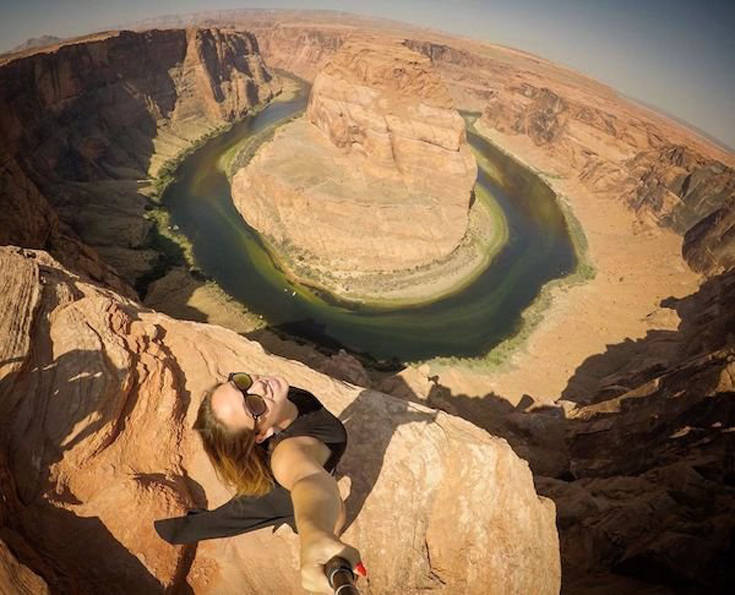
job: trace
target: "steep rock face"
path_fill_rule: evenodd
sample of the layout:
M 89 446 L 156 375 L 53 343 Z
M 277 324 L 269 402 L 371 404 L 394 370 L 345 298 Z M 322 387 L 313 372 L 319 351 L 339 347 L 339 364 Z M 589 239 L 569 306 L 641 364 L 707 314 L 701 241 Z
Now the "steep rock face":
M 569 104 L 556 94 L 546 88 L 538 89 L 524 83 L 519 90 L 522 96 L 530 100 L 524 110 L 516 110 L 504 103 L 501 99 L 494 95 L 490 97 L 484 114 L 493 127 L 503 132 L 508 131 L 519 134 L 526 134 L 538 145 L 553 143 L 564 133 L 569 115 Z
M 478 170 L 466 139 L 464 124 L 439 78 L 432 72 L 426 59 L 398 45 L 351 42 L 343 46 L 318 75 L 311 92 L 306 118 L 280 128 L 275 137 L 233 180 L 233 194 L 236 205 L 249 224 L 291 252 L 303 251 L 305 262 L 343 271 L 385 271 L 408 268 L 433 261 L 450 253 L 458 244 L 467 229 L 470 194 Z
M 735 266 L 735 197 L 731 197 L 725 205 L 700 221 L 687 231 L 684 239 L 683 254 L 688 263 L 693 270 L 710 275 L 721 273 Z
M 335 146 L 364 158 L 364 166 L 367 171 L 403 184 L 410 193 L 425 193 L 451 205 L 456 204 L 458 212 L 466 214 L 469 195 L 476 178 L 477 168 L 467 143 L 464 122 L 457 112 L 442 80 L 431 67 L 430 61 L 400 45 L 380 45 L 352 42 L 345 45 L 321 70 L 314 81 L 307 110 L 308 120 L 326 134 Z M 464 232 L 466 220 L 457 222 L 449 221 L 451 243 L 455 243 Z
M 699 221 L 724 205 L 726 201 L 735 201 L 735 169 L 713 159 L 709 159 L 685 146 L 667 144 L 654 151 L 640 153 L 624 164 L 637 184 L 634 195 L 631 199 L 632 206 L 637 209 L 646 208 L 655 213 L 662 223 L 669 225 L 682 234 Z
M 560 534 L 564 593 L 726 593 L 735 578 L 732 560 L 735 531 L 735 497 L 733 455 L 735 447 L 735 322 L 735 270 L 707 280 L 698 292 L 681 300 L 667 299 L 664 306 L 676 311 L 681 320 L 678 330 L 654 330 L 639 340 L 610 345 L 605 352 L 591 356 L 574 372 L 558 404 L 541 406 L 529 394 L 516 408 L 494 393 L 482 398 L 466 398 L 438 385 L 431 388 L 425 403 L 469 420 L 493 434 L 505 437 L 518 455 L 529 461 L 538 491 L 557 503 L 557 522 Z
M 0 67 L 0 132 L 4 138 L 2 176 L 4 199 L 17 208 L 3 210 L 3 240 L 31 247 L 46 247 L 71 266 L 111 283 L 116 275 L 101 262 L 111 262 L 130 284 L 153 268 L 159 256 L 148 247 L 152 224 L 143 217 L 148 200 L 141 191 L 141 181 L 157 174 L 161 165 L 204 134 L 247 113 L 253 105 L 269 99 L 277 89 L 260 58 L 253 34 L 204 29 L 112 33 L 63 45 L 47 53 L 40 53 L 9 60 Z M 90 264 L 65 247 L 79 244 L 80 239 L 103 257 Z
M 469 423 L 443 413 L 333 380 L 296 363 L 269 355 L 259 345 L 223 328 L 170 319 L 84 280 L 60 266 L 45 253 L 8 247 L 0 248 L 1 281 L 0 336 L 0 490 L 0 535 L 18 561 L 39 574 L 54 592 L 96 592 L 111 584 L 129 593 L 191 588 L 197 593 L 302 592 L 297 571 L 298 537 L 285 527 L 272 534 L 270 528 L 235 538 L 202 542 L 196 547 L 171 547 L 156 536 L 151 521 L 199 506 L 215 507 L 229 498 L 210 466 L 191 427 L 202 392 L 232 369 L 243 368 L 284 376 L 292 384 L 309 389 L 346 424 L 350 441 L 338 475 L 347 496 L 348 528 L 342 539 L 359 547 L 371 575 L 362 593 L 387 593 L 400 583 L 407 593 L 431 589 L 449 593 L 557 593 L 560 585 L 559 557 L 553 504 L 535 495 L 529 469 L 506 444 Z
M 321 26 L 311 26 L 307 24 L 273 23 L 266 26 L 254 26 L 253 30 L 258 38 L 262 54 L 270 67 L 284 69 L 308 81 L 313 81 L 325 62 L 334 55 L 353 32 L 352 28 Z
M 701 255 L 705 244 L 711 249 L 708 256 L 691 256 L 702 264 L 695 265 L 697 271 L 725 270 L 735 249 L 723 221 L 735 196 L 735 169 L 720 160 L 710 157 L 705 147 L 671 143 L 668 129 L 632 115 L 619 115 L 554 91 L 524 83 L 519 86 L 494 92 L 486 106 L 477 126 L 506 135 L 526 135 L 540 148 L 556 170 L 566 177 L 576 178 L 593 192 L 610 195 L 622 200 L 642 216 L 660 225 L 670 227 L 682 235 L 703 219 L 724 208 L 710 223 L 699 227 L 689 242 L 689 253 L 694 255 L 696 244 Z M 710 229 L 716 220 L 716 227 L 705 233 L 704 228 Z

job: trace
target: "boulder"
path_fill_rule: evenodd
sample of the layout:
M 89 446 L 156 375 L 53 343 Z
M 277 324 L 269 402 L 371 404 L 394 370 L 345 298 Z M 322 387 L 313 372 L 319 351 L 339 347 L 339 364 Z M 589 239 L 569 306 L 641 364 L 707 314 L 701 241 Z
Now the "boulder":
M 191 587 L 196 593 L 263 592 L 300 593 L 298 538 L 287 526 L 177 548 L 159 539 L 152 526 L 154 519 L 182 514 L 190 507 L 216 507 L 230 496 L 217 480 L 192 427 L 202 392 L 235 368 L 280 375 L 312 392 L 345 423 L 350 440 L 337 476 L 344 488 L 351 483 L 346 501 L 348 520 L 343 540 L 359 548 L 369 572 L 362 593 L 421 592 L 429 588 L 449 593 L 557 593 L 560 586 L 560 562 L 553 503 L 536 495 L 528 465 L 518 458 L 503 440 L 451 415 L 332 379 L 301 364 L 270 355 L 257 344 L 221 327 L 172 319 L 74 275 L 45 253 L 1 247 L 0 370 L 2 535 L 28 544 L 28 551 L 17 559 L 32 570 L 43 560 L 54 569 L 45 577 L 52 591 L 96 592 L 112 584 L 127 592 L 154 592 Z

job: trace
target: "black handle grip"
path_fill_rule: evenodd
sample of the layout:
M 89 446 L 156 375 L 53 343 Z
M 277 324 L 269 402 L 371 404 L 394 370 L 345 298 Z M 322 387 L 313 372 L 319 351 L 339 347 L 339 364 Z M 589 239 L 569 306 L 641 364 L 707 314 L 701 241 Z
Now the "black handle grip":
M 354 585 L 355 577 L 350 564 L 347 560 L 339 556 L 333 556 L 325 565 L 325 573 L 329 583 L 333 590 L 335 595 L 359 595 L 359 591 Z

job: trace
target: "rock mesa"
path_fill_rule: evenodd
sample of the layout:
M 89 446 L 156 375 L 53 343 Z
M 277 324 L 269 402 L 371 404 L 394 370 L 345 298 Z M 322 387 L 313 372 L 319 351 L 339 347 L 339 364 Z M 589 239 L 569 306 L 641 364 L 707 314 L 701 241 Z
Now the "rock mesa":
M 429 59 L 398 44 L 361 42 L 346 42 L 319 72 L 312 87 L 306 117 L 279 128 L 275 136 L 233 180 L 233 199 L 246 221 L 283 250 L 301 257 L 304 262 L 344 271 L 387 271 L 404 269 L 429 263 L 452 252 L 466 232 L 471 191 L 477 174 L 477 167 L 466 139 L 465 126 L 438 74 L 432 70 Z

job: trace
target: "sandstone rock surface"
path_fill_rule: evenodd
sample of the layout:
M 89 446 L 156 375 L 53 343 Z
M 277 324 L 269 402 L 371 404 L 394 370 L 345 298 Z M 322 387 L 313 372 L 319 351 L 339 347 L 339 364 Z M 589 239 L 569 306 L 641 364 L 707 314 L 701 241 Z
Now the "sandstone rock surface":
M 1 539 L 0 542 L 0 591 L 4 593 L 19 595 L 33 595 L 46 594 L 50 592 L 48 586 L 45 581 L 32 571 L 25 565 L 19 562 Z
M 306 117 L 280 128 L 274 138 L 233 178 L 233 198 L 246 221 L 285 251 L 303 256 L 303 262 L 336 271 L 361 272 L 401 270 L 429 263 L 453 252 L 467 230 L 470 195 L 478 170 L 466 139 L 464 123 L 439 77 L 431 69 L 428 59 L 399 45 L 349 41 L 321 70 L 312 87 Z
M 269 529 L 229 539 L 203 542 L 196 547 L 172 547 L 158 538 L 151 525 L 154 519 L 183 513 L 189 507 L 220 505 L 229 496 L 214 474 L 191 427 L 202 391 L 237 367 L 282 375 L 294 384 L 312 390 L 346 425 L 350 441 L 340 469 L 347 492 L 348 528 L 343 538 L 359 547 L 370 573 L 363 593 L 391 593 L 399 583 L 405 592 L 490 593 L 558 593 L 560 582 L 559 556 L 553 503 L 536 497 L 529 469 L 506 444 L 469 423 L 434 410 L 331 379 L 300 364 L 269 355 L 259 345 L 223 328 L 171 319 L 78 277 L 42 252 L 0 247 L 2 269 L 0 365 L 2 535 L 28 547 L 12 554 L 47 581 L 53 591 L 97 592 L 110 583 L 127 592 L 161 592 L 166 588 L 192 588 L 196 593 L 301 592 L 297 570 L 298 538 L 285 526 L 272 535 Z
M 722 206 L 697 223 L 688 230 L 684 238 L 683 255 L 693 270 L 710 275 L 724 272 L 735 266 L 735 195 L 732 195 Z

